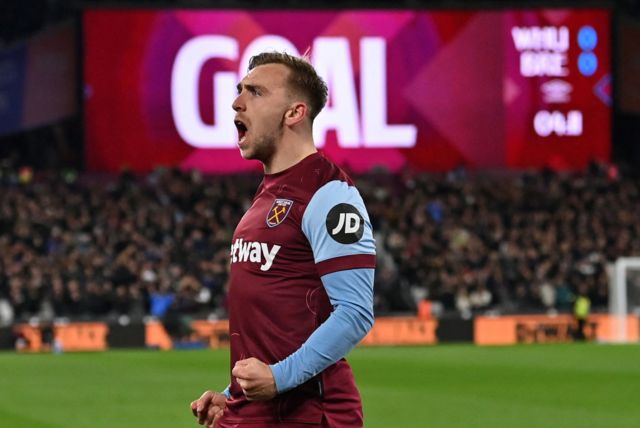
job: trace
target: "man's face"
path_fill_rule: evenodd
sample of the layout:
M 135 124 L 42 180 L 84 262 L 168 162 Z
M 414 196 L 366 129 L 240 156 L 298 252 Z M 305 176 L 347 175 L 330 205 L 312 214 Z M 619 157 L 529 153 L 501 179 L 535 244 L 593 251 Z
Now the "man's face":
M 243 158 L 259 160 L 264 163 L 271 159 L 277 148 L 277 144 L 283 133 L 285 111 L 290 107 L 287 84 L 288 70 L 283 64 L 266 64 L 258 66 L 249 72 L 238 85 L 238 95 L 232 106 L 236 112 L 235 123 L 238 130 L 238 145 Z

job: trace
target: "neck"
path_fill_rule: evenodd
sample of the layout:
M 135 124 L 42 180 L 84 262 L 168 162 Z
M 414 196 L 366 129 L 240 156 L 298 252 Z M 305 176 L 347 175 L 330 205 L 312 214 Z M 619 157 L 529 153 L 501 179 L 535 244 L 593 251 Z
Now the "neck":
M 280 141 L 277 143 L 277 147 L 272 157 L 268 161 L 263 163 L 264 171 L 265 174 L 274 174 L 282 171 L 295 165 L 308 156 L 317 152 L 312 136 L 310 133 L 304 135 L 290 131 L 285 131 Z

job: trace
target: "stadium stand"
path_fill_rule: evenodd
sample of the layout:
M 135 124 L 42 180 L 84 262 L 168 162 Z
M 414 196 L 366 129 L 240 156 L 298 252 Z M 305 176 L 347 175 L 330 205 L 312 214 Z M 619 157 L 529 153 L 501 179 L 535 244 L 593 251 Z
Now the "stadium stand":
M 560 175 L 550 171 L 516 174 L 468 174 L 463 169 L 439 175 L 405 173 L 396 176 L 382 172 L 358 177 L 358 184 L 369 207 L 379 250 L 379 266 L 376 281 L 376 307 L 378 315 L 414 311 L 418 301 L 427 298 L 441 304 L 444 310 L 468 315 L 490 310 L 515 313 L 571 310 L 573 293 L 584 284 L 595 308 L 605 309 L 608 299 L 607 264 L 622 255 L 640 255 L 640 226 L 635 220 L 639 188 L 637 179 L 621 176 L 615 166 L 594 164 L 586 172 Z M 0 298 L 5 301 L 5 320 L 25 321 L 34 316 L 42 318 L 100 319 L 125 315 L 138 319 L 150 314 L 160 317 L 170 314 L 224 317 L 228 258 L 231 229 L 249 203 L 260 178 L 255 175 L 201 177 L 200 173 L 161 169 L 143 177 L 125 173 L 117 177 L 65 174 L 32 174 L 28 169 L 3 171 L 0 192 Z

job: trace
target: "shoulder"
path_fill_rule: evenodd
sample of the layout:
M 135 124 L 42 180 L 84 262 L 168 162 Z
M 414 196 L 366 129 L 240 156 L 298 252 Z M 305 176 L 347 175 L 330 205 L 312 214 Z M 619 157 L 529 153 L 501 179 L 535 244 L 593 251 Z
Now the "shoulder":
M 306 209 L 315 209 L 322 208 L 322 211 L 335 206 L 354 205 L 359 209 L 364 209 L 364 204 L 362 198 L 351 177 L 333 162 L 320 154 L 311 161 L 307 173 L 310 177 L 309 190 L 309 204 Z M 366 209 L 364 213 L 366 217 Z
M 351 177 L 343 170 L 333 162 L 321 154 L 314 158 L 313 161 L 308 164 L 308 168 L 306 174 L 309 178 L 309 186 L 312 194 L 323 188 L 327 183 L 338 182 L 344 183 L 348 186 L 354 186 L 354 183 Z

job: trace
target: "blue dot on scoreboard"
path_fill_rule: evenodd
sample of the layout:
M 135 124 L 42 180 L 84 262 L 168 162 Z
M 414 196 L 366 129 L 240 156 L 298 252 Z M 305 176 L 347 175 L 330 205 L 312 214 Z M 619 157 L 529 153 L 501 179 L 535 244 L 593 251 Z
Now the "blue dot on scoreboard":
M 585 76 L 592 76 L 596 72 L 598 65 L 598 61 L 596 55 L 591 52 L 584 52 L 579 55 L 578 60 L 578 67 L 581 74 Z
M 579 29 L 578 35 L 578 44 L 581 49 L 589 51 L 593 50 L 597 44 L 598 38 L 596 30 L 590 26 L 584 26 Z

